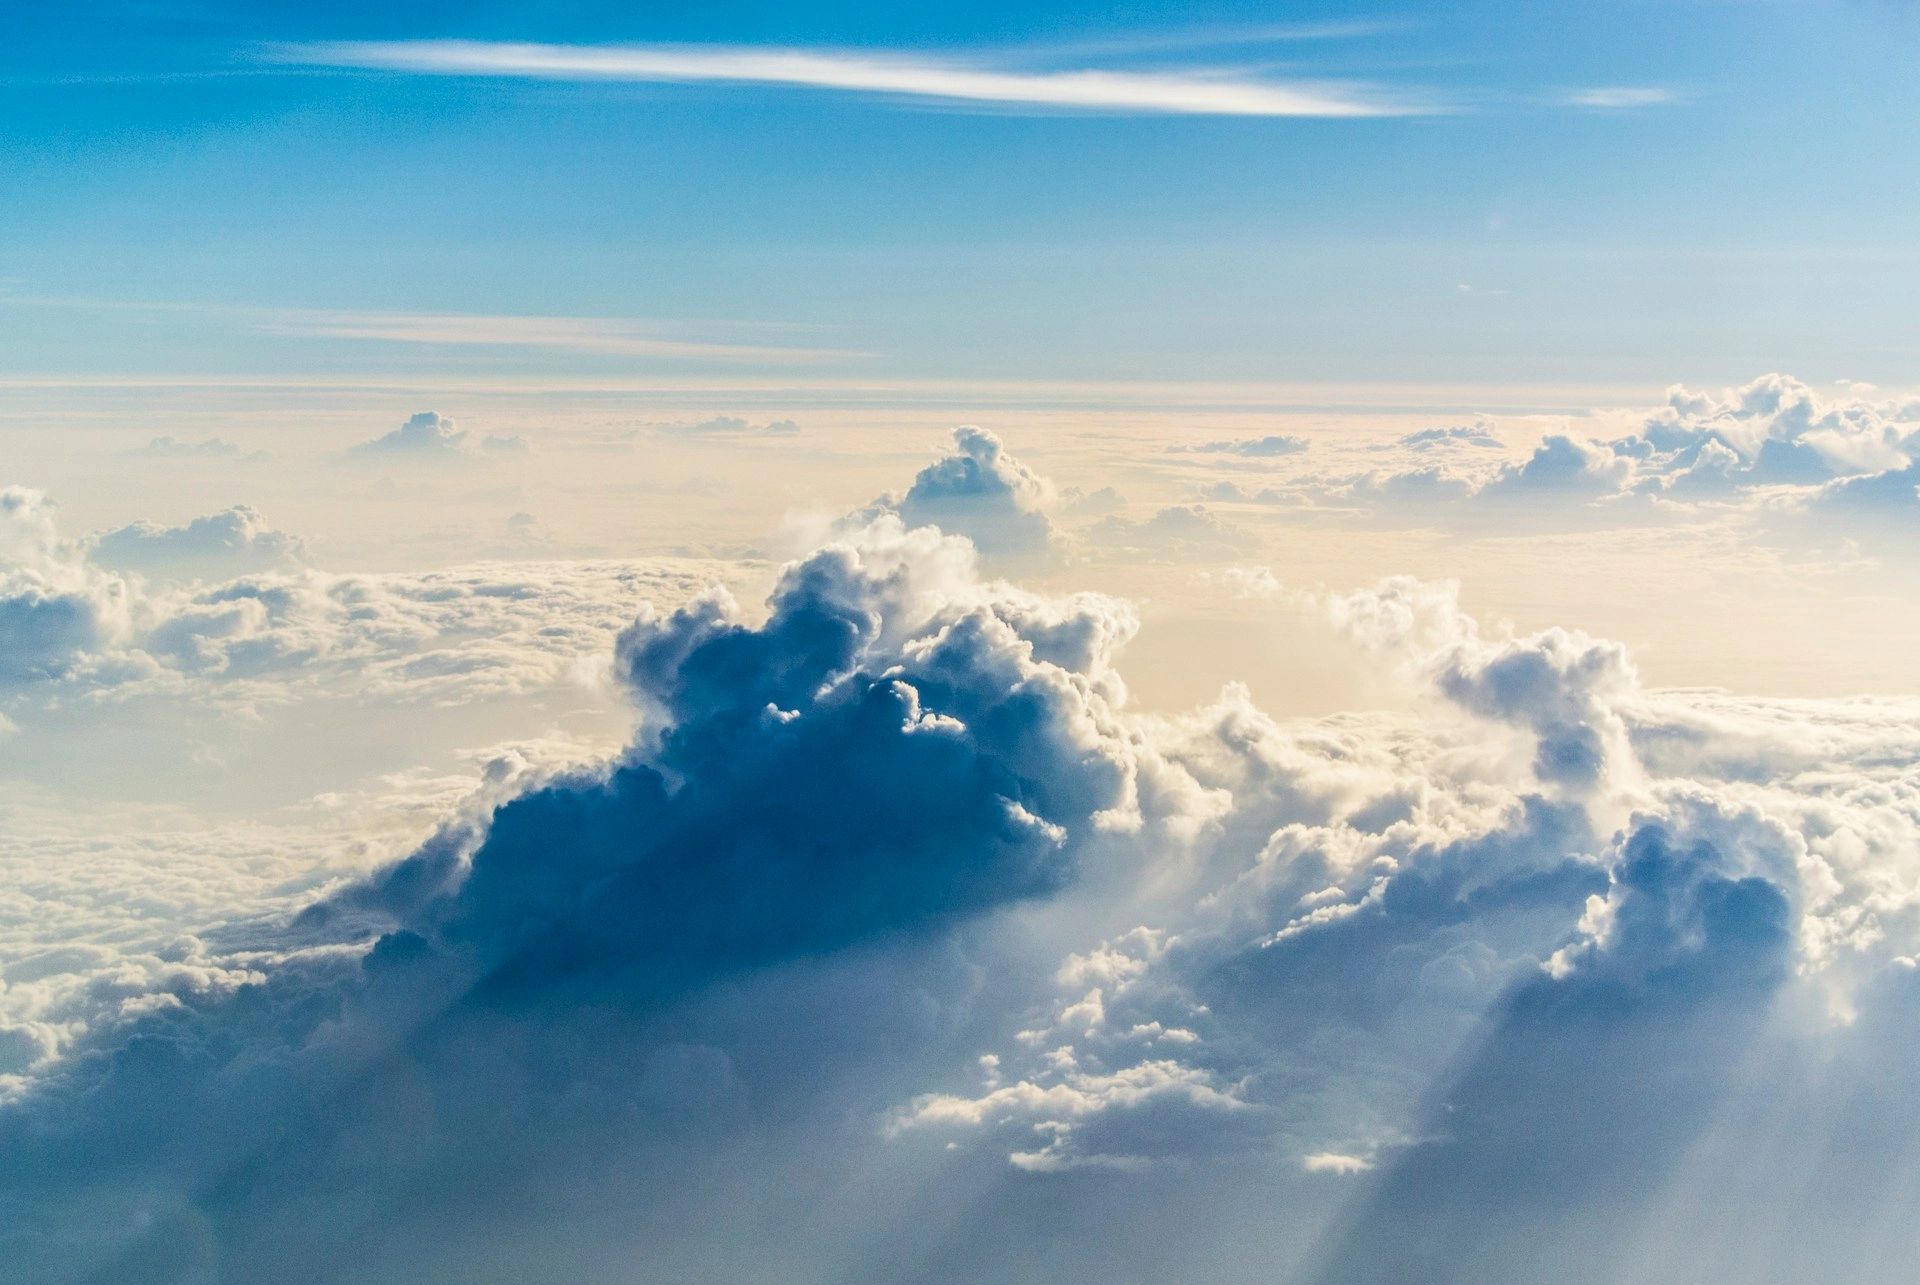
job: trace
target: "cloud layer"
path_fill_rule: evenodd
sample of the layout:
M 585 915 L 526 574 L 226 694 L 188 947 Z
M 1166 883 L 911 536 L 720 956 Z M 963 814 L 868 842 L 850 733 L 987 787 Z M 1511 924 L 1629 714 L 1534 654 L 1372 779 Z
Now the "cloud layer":
M 140 859 L 78 866 L 64 889 L 21 851 L 0 914 L 1 1238 L 26 1280 L 401 1281 L 449 1271 L 466 1279 L 679 1280 L 700 1269 L 734 1280 L 1240 1280 L 1645 1280 L 1682 1249 L 1689 1278 L 1897 1280 L 1906 1164 L 1920 1127 L 1907 1108 L 1920 908 L 1920 711 L 1909 699 L 1787 702 L 1647 689 L 1624 646 L 1573 631 L 1489 629 L 1461 611 L 1454 587 L 1404 578 L 1310 600 L 1396 701 L 1380 712 L 1278 721 L 1237 685 L 1178 717 L 1135 711 L 1121 676 L 1135 612 L 1102 594 L 1040 595 L 984 575 L 965 529 L 1057 540 L 1041 513 L 1050 488 L 989 434 L 966 430 L 907 490 L 785 567 L 760 610 L 682 576 L 620 582 L 663 601 L 643 608 L 554 569 L 355 579 L 296 568 L 167 591 L 98 566 L 35 492 L 4 493 L 8 677 L 15 693 L 100 691 L 170 673 L 208 689 L 283 670 L 393 698 L 474 692 L 467 676 L 436 687 L 435 630 L 548 657 L 534 623 L 591 618 L 567 642 L 598 646 L 640 723 L 624 750 L 599 760 L 501 753 L 469 784 L 420 791 L 442 815 L 429 838 L 366 874 L 293 843 L 246 885 L 167 883 L 150 918 L 126 915 Z M 1667 455 L 1713 443 L 1757 461 L 1791 397 L 1772 405 L 1682 407 L 1636 436 Z M 1587 488 L 1636 456 L 1575 446 L 1489 475 L 1511 489 Z M 206 842 L 204 883 L 264 840 Z M 185 872 L 191 838 L 156 838 L 147 858 Z M 222 635 L 197 622 L 251 602 L 258 621 Z M 45 827 L 40 853 L 84 851 Z

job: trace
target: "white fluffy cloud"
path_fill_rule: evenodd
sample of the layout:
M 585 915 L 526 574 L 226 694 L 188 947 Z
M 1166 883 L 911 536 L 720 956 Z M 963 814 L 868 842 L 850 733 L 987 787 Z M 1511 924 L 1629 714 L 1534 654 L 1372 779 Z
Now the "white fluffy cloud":
M 1631 416 L 1631 432 L 1607 438 L 1572 432 L 1549 432 L 1524 461 L 1482 462 L 1458 448 L 1498 448 L 1499 440 L 1483 427 L 1432 429 L 1406 435 L 1395 445 L 1410 454 L 1403 465 L 1347 475 L 1310 475 L 1267 489 L 1259 496 L 1217 496 L 1335 507 L 1356 506 L 1383 516 L 1439 521 L 1489 517 L 1488 508 L 1508 519 L 1567 523 L 1669 519 L 1696 505 L 1749 505 L 1766 496 L 1770 511 L 1846 514 L 1910 512 L 1915 508 L 1915 457 L 1920 454 L 1920 400 L 1848 396 L 1826 399 L 1790 376 L 1770 374 L 1716 396 L 1674 387 L 1663 406 Z
M 85 542 L 60 537 L 52 503 L 41 493 L 16 487 L 0 493 L 0 678 L 16 703 L 202 689 L 210 700 L 233 703 L 282 700 L 303 691 L 421 701 L 464 700 L 551 686 L 602 655 L 643 598 L 678 603 L 718 575 L 737 575 L 742 568 L 684 560 L 496 564 L 416 574 L 338 575 L 304 567 L 299 539 L 271 528 L 245 505 L 171 529 L 141 522 Z M 159 584 L 123 571 L 136 567 L 159 579 L 203 575 L 201 584 Z M 260 563 L 271 569 L 235 574 Z
M 252 506 L 239 505 L 217 514 L 195 518 L 183 527 L 165 527 L 143 520 L 92 538 L 90 554 L 92 562 L 116 570 L 138 571 L 155 577 L 189 579 L 227 579 L 241 574 L 304 563 L 308 558 L 300 538 L 272 528 Z
M 1044 479 L 1005 450 L 999 438 L 990 431 L 964 426 L 953 432 L 954 451 L 919 472 L 904 495 L 884 497 L 869 512 L 895 511 L 910 526 L 932 525 L 950 533 L 967 537 L 982 553 L 996 557 L 1030 558 L 1047 552 L 1055 536 L 1044 510 L 1051 489 Z

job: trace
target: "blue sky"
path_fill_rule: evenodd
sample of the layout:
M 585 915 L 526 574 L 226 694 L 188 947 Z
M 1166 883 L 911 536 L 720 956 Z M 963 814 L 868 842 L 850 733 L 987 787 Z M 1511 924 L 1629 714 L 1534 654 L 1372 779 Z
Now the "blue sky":
M 287 335 L 286 310 L 614 318 L 700 338 L 740 327 L 796 346 L 859 353 L 832 366 L 854 376 L 1652 383 L 1792 369 L 1810 378 L 1894 379 L 1918 343 L 1906 304 L 1920 271 L 1911 223 L 1920 20 L 1904 5 L 1813 3 L 1583 3 L 1358 9 L 1329 6 L 1072 7 L 653 7 L 367 6 L 129 5 L 81 20 L 53 7 L 11 11 L 0 123 L 0 260 L 9 374 L 367 373 L 401 362 L 614 375 L 660 370 L 661 360 L 508 345 L 471 348 Z M 298 64 L 341 60 L 288 45 L 450 39 L 487 42 L 808 50 L 1013 73 L 1225 74 L 1242 83 L 1316 86 L 1412 114 L 1348 119 L 1079 110 L 735 82 L 674 83 L 455 75 Z

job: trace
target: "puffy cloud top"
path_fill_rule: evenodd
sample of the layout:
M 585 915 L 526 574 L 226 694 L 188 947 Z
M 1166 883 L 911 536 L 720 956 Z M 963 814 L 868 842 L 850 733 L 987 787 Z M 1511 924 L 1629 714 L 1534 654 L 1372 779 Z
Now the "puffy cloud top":
M 1489 501 L 1554 498 L 1574 504 L 1549 511 L 1646 515 L 1684 504 L 1749 502 L 1758 487 L 1786 488 L 1785 510 L 1901 514 L 1916 510 L 1914 462 L 1920 451 L 1920 400 L 1821 397 L 1800 381 L 1772 373 L 1716 396 L 1674 387 L 1664 406 L 1640 416 L 1636 431 L 1603 442 L 1561 433 L 1548 434 L 1526 460 L 1490 470 L 1437 464 L 1295 483 L 1302 498 L 1356 502 L 1417 512 Z M 1429 429 L 1400 439 L 1399 447 L 1424 453 L 1449 445 L 1497 446 L 1499 441 L 1480 428 Z
M 430 411 L 413 415 L 401 426 L 382 436 L 349 448 L 352 454 L 363 456 L 392 456 L 422 458 L 449 457 L 462 453 L 468 433 L 455 429 L 454 421 Z
M 184 527 L 165 527 L 143 520 L 94 538 L 92 559 L 104 566 L 164 576 L 222 578 L 306 561 L 303 543 L 296 537 L 270 527 L 260 513 L 250 506 L 239 505 L 219 513 L 193 519 Z
M 54 504 L 41 492 L 13 485 L 0 492 L 0 684 L 62 678 L 88 653 L 108 645 L 128 628 L 132 594 L 128 585 L 86 564 L 82 549 L 57 535 Z
M 965 572 L 966 547 L 884 522 L 854 543 L 829 547 L 785 572 L 764 625 L 748 626 L 726 594 L 709 595 L 663 619 L 646 613 L 619 641 L 620 671 L 662 722 L 652 740 L 604 779 L 562 781 L 501 808 L 467 866 L 449 866 L 446 850 L 434 847 L 388 874 L 377 895 L 414 930 L 478 953 L 498 975 L 524 982 L 556 971 L 619 965 L 678 989 L 718 972 L 789 958 L 1059 888 L 1092 829 L 1128 824 L 1136 805 L 1132 753 L 1114 720 L 1110 652 L 1130 628 L 1112 605 L 1091 598 L 1055 614 L 1036 603 L 950 595 L 939 582 Z M 428 885 L 443 885 L 428 902 L 412 904 Z
M 946 531 L 967 536 L 981 551 L 990 555 L 1030 555 L 1046 549 L 1053 530 L 1042 508 L 1049 489 L 1041 477 L 1006 451 L 996 435 L 984 429 L 962 426 L 953 432 L 955 451 L 923 469 L 894 507 L 908 526 L 935 525 Z

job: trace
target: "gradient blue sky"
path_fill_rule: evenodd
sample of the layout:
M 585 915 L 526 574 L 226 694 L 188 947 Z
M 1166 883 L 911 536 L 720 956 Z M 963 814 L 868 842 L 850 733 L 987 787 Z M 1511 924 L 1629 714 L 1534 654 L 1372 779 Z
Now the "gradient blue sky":
M 670 359 L 551 343 L 425 344 L 320 335 L 348 312 L 597 318 L 670 339 L 834 350 L 804 363 L 834 377 L 1171 379 L 1644 384 L 1745 379 L 1762 369 L 1896 383 L 1920 346 L 1910 302 L 1920 291 L 1920 249 L 1913 241 L 1920 15 L 1902 3 L 1620 2 L 1553 5 L 1017 5 L 550 5 L 191 4 L 13 5 L 0 18 L 0 365 L 7 376 L 360 375 L 400 368 L 632 377 Z M 1251 80 L 1359 83 L 1363 97 L 1420 110 L 1370 119 L 1252 118 L 1046 109 L 773 86 L 479 78 L 290 64 L 289 43 L 434 39 L 753 46 L 875 53 L 1003 70 L 1223 71 Z

